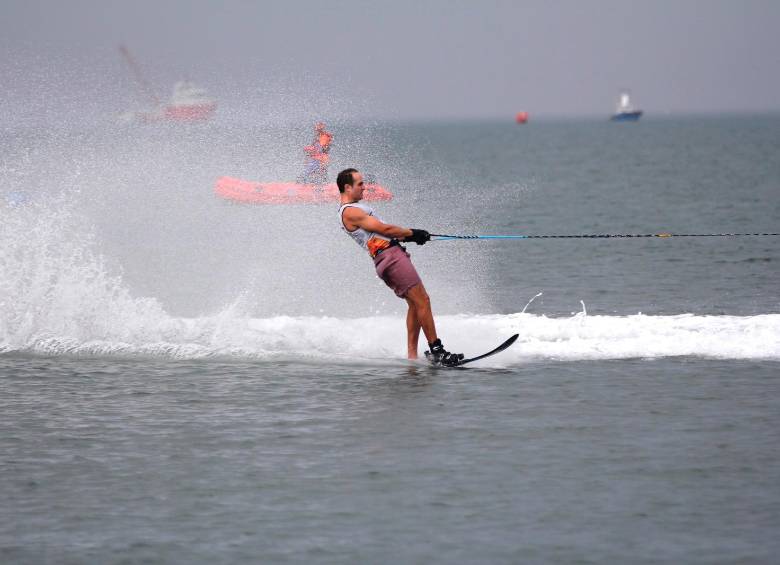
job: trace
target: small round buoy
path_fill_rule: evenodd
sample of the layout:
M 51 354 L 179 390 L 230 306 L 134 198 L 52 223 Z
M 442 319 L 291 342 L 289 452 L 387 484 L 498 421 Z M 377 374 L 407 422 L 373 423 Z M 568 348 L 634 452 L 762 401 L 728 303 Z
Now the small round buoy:
M 515 120 L 516 118 L 516 123 L 520 124 L 524 124 L 527 123 L 529 117 L 528 112 L 522 111 L 524 112 L 518 112 L 516 115 Z

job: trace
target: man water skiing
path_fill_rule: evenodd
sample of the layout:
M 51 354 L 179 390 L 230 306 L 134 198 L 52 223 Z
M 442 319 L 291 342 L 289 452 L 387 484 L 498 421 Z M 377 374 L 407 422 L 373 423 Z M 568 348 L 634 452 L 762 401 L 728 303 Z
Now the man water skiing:
M 326 131 L 324 123 L 318 122 L 315 126 L 315 134 L 312 143 L 304 148 L 304 151 L 307 156 L 307 160 L 304 172 L 299 178 L 299 182 L 307 184 L 324 185 L 327 181 L 327 172 L 328 164 L 330 159 L 329 154 L 333 137 L 331 133 Z
M 419 335 L 421 327 L 431 350 L 425 352 L 427 358 L 435 365 L 456 366 L 465 356 L 446 351 L 437 335 L 428 294 L 405 249 L 399 242 L 413 242 L 421 246 L 430 240 L 430 234 L 424 230 L 404 228 L 382 222 L 370 207 L 359 202 L 363 198 L 364 184 L 362 174 L 354 168 L 348 168 L 338 174 L 337 181 L 340 197 L 339 221 L 342 227 L 373 259 L 377 274 L 399 297 L 405 299 L 408 304 L 407 321 L 408 359 L 417 359 Z

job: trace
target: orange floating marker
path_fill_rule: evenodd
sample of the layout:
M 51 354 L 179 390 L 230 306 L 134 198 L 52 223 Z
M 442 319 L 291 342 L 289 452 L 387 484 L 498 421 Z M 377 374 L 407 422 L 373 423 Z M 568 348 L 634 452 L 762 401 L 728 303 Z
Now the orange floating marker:
M 518 112 L 515 117 L 516 123 L 520 124 L 524 124 L 527 123 L 529 117 L 528 112 L 522 111 L 524 112 Z
M 214 189 L 217 196 L 236 202 L 258 204 L 317 204 L 337 202 L 339 198 L 339 192 L 335 183 L 322 185 L 302 184 L 294 182 L 257 182 L 224 176 L 217 179 Z M 365 184 L 364 201 L 391 201 L 394 195 L 385 188 L 375 183 Z

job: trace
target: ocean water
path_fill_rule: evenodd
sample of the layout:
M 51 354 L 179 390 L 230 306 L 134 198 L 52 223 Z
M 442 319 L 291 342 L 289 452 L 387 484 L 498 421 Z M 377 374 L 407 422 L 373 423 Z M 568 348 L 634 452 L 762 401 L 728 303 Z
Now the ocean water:
M 338 228 L 335 205 L 243 206 L 217 199 L 212 189 L 221 175 L 272 181 L 296 177 L 310 126 L 259 126 L 219 120 L 207 125 L 104 128 L 8 129 L 0 131 L 0 507 L 0 561 L 10 563 L 210 563 L 214 562 L 439 563 L 769 563 L 777 559 L 780 494 L 780 237 L 746 237 L 441 241 L 408 248 L 430 294 L 440 335 L 448 349 L 476 355 L 519 332 L 516 345 L 467 369 L 443 370 L 405 361 L 405 306 L 375 277 L 371 262 Z M 776 233 L 780 231 L 780 117 L 666 118 L 626 125 L 584 120 L 528 123 L 329 124 L 335 136 L 331 174 L 349 165 L 374 174 L 396 197 L 374 207 L 384 220 L 443 234 L 521 234 Z

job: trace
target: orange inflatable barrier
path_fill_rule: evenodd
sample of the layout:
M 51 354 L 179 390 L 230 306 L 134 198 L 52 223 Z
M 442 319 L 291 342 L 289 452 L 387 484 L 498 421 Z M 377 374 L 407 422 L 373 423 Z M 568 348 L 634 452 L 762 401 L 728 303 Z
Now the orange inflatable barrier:
M 289 204 L 328 203 L 339 202 L 339 192 L 336 184 L 318 185 L 301 184 L 293 182 L 275 182 L 265 183 L 249 181 L 226 176 L 217 179 L 214 190 L 217 196 L 225 199 L 243 203 L 270 204 Z M 393 196 L 391 192 L 377 184 L 366 184 L 363 197 L 364 201 L 387 201 L 392 200 Z

